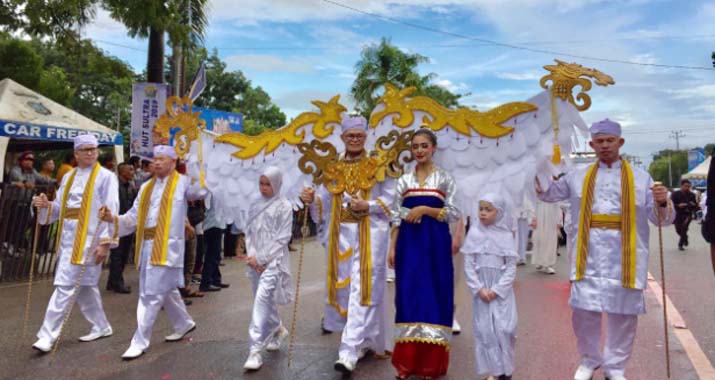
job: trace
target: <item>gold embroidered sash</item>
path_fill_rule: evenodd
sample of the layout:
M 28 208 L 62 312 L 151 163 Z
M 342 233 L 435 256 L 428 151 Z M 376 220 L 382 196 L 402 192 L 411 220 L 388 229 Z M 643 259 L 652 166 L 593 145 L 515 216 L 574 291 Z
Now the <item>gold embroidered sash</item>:
M 75 233 L 71 258 L 71 263 L 75 265 L 82 264 L 85 243 L 89 225 L 89 220 L 91 216 L 91 207 L 94 190 L 95 180 L 101 166 L 96 162 L 83 192 L 80 209 L 71 208 L 67 208 L 66 204 L 77 173 L 77 169 L 72 170 L 69 178 L 65 185 L 62 197 L 57 235 L 56 240 L 56 252 L 59 251 L 64 222 L 65 219 L 77 219 L 77 227 Z
M 172 204 L 179 177 L 180 176 L 175 170 L 169 177 L 163 191 L 159 209 L 157 225 L 150 228 L 155 228 L 152 234 L 153 244 L 150 262 L 152 266 L 166 266 L 168 241 L 170 233 L 170 226 L 172 211 Z M 147 229 L 145 226 L 149 208 L 151 196 L 154 188 L 156 180 L 154 176 L 149 182 L 140 195 L 139 210 L 137 221 L 137 233 L 135 247 L 135 265 L 139 266 L 141 250 L 144 240 L 148 240 L 146 235 Z
M 576 273 L 576 281 L 582 280 L 584 276 L 588 257 L 590 234 L 590 228 L 618 229 L 621 233 L 621 256 L 622 274 L 621 279 L 623 288 L 635 288 L 636 272 L 636 220 L 634 176 L 630 164 L 625 160 L 621 160 L 621 215 L 592 214 L 592 209 L 594 198 L 595 185 L 599 164 L 595 163 L 588 169 L 584 179 L 580 209 L 580 216 L 577 240 Z
M 370 226 L 370 219 L 368 214 L 358 220 L 354 221 L 349 221 L 343 220 L 343 210 L 342 205 L 343 197 L 343 193 L 333 194 L 331 210 L 328 249 L 327 284 L 328 292 L 328 303 L 336 308 L 342 314 L 347 313 L 341 309 L 337 301 L 337 289 L 346 285 L 339 283 L 338 273 L 338 269 L 340 253 L 339 248 L 340 226 L 341 222 L 349 222 L 358 224 L 358 231 L 360 263 L 360 278 L 361 298 L 360 302 L 362 306 L 369 306 L 373 303 L 371 302 L 372 280 L 372 264 Z M 370 199 L 370 190 L 362 190 L 362 199 Z

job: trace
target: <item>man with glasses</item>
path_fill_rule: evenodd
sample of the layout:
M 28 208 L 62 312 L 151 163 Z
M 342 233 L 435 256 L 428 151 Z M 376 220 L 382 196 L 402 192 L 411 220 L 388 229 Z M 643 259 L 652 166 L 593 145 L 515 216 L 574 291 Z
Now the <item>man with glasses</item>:
M 39 339 L 33 344 L 33 348 L 45 353 L 50 351 L 60 334 L 64 317 L 69 311 L 72 297 L 76 297 L 76 302 L 85 318 L 92 326 L 91 331 L 86 335 L 79 338 L 83 343 L 110 336 L 113 332 L 104 312 L 98 285 L 103 263 L 110 249 L 118 246 L 117 232 L 113 225 L 101 223 L 98 217 L 100 207 L 106 207 L 116 213 L 118 208 L 118 187 L 116 175 L 101 167 L 97 161 L 98 153 L 98 143 L 95 135 L 80 135 L 74 138 L 74 153 L 79 165 L 64 176 L 54 201 L 49 201 L 44 193 L 34 197 L 33 204 L 40 209 L 38 216 L 40 223 L 44 225 L 59 221 L 57 233 L 57 246 L 58 261 L 54 281 L 55 289 L 50 299 L 42 326 L 37 335 Z
M 17 186 L 32 189 L 38 184 L 47 185 L 54 185 L 55 181 L 53 179 L 44 176 L 37 172 L 33 167 L 35 160 L 34 154 L 30 151 L 25 151 L 19 156 L 18 165 L 12 168 L 9 174 L 9 178 L 11 183 Z
M 327 332 L 343 330 L 338 359 L 333 367 L 345 375 L 352 373 L 357 362 L 369 349 L 381 355 L 385 348 L 384 322 L 383 313 L 386 278 L 386 260 L 390 213 L 388 206 L 393 202 L 395 181 L 387 181 L 376 183 L 368 188 L 364 188 L 375 173 L 370 169 L 374 163 L 365 148 L 367 133 L 367 120 L 363 117 L 350 117 L 343 121 L 341 138 L 345 146 L 345 152 L 340 156 L 345 182 L 345 190 L 332 192 L 323 186 L 316 190 L 305 188 L 300 195 L 303 202 L 309 205 L 312 218 L 320 228 L 319 234 L 328 256 L 327 298 L 322 328 Z

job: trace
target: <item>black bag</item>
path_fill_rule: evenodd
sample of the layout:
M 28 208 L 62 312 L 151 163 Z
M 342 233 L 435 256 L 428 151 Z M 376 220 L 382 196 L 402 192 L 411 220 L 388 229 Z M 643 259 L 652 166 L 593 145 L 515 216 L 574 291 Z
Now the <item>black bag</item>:
M 206 212 L 206 208 L 203 200 L 198 200 L 189 203 L 187 215 L 190 223 L 192 227 L 194 227 L 205 220 Z

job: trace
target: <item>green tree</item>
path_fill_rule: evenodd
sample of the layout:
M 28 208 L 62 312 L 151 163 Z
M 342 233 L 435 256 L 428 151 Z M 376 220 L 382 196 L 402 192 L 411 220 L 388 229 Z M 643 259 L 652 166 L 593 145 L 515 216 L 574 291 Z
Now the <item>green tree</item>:
M 362 50 L 360 59 L 355 66 L 356 78 L 351 88 L 351 96 L 355 101 L 358 112 L 368 117 L 376 105 L 377 101 L 384 91 L 384 84 L 388 83 L 403 88 L 409 86 L 417 87 L 416 95 L 423 95 L 428 96 L 448 107 L 454 107 L 458 105 L 458 100 L 461 96 L 453 93 L 441 87 L 431 83 L 437 74 L 432 73 L 422 76 L 417 71 L 419 64 L 429 62 L 428 58 L 419 54 L 413 54 L 407 53 L 392 45 L 389 39 L 383 37 L 379 44 L 372 44 Z
M 649 172 L 655 181 L 659 181 L 671 188 L 678 186 L 681 175 L 687 173 L 688 165 L 688 157 L 687 150 L 673 150 L 667 149 L 660 151 L 654 155 L 654 158 L 648 169 Z
M 40 38 L 48 37 L 54 41 L 62 44 L 78 40 L 78 29 L 88 23 L 95 15 L 97 0 L 63 0 L 59 1 L 35 0 L 1 0 L 0 5 L 0 26 L 7 31 L 21 31 L 33 37 Z
M 9 78 L 31 89 L 36 89 L 43 70 L 44 60 L 32 47 L 29 43 L 15 39 L 8 39 L 0 45 L 0 79 Z
M 147 80 L 151 82 L 164 83 L 165 35 L 168 33 L 172 42 L 179 46 L 190 41 L 193 36 L 199 35 L 203 36 L 207 23 L 207 0 L 104 0 L 103 5 L 110 13 L 113 18 L 123 23 L 128 30 L 128 34 L 132 37 L 148 38 Z M 186 18 L 187 1 L 192 11 L 192 22 L 188 24 Z
M 266 129 L 276 129 L 286 124 L 286 117 L 279 107 L 273 103 L 271 97 L 260 86 L 254 87 L 241 71 L 228 71 L 225 63 L 218 57 L 218 53 L 215 49 L 209 57 L 206 50 L 197 55 L 197 60 L 187 67 L 195 71 L 202 58 L 206 63 L 207 87 L 195 103 L 202 107 L 239 113 L 244 114 L 244 132 L 251 134 L 257 134 Z
M 74 93 L 74 91 L 64 70 L 60 67 L 52 65 L 47 65 L 45 60 L 32 43 L 11 38 L 5 35 L 0 38 L 0 79 L 9 78 L 31 89 L 36 91 L 61 104 L 68 105 Z
M 51 66 L 42 72 L 38 82 L 37 88 L 40 93 L 49 98 L 63 105 L 69 105 L 75 92 L 70 83 L 67 75 L 62 68 L 55 66 Z

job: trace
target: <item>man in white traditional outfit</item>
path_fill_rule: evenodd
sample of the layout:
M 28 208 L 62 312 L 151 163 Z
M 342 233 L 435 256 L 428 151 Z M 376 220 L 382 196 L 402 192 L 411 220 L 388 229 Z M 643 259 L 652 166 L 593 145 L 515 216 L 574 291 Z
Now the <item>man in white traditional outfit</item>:
M 126 214 L 117 216 L 104 208 L 100 211 L 100 217 L 106 221 L 113 221 L 121 237 L 136 232 L 135 258 L 134 262 L 138 264 L 140 272 L 139 299 L 137 310 L 138 327 L 132 339 L 130 346 L 121 357 L 127 360 L 133 359 L 142 355 L 149 346 L 153 325 L 161 307 L 165 309 L 175 332 L 164 339 L 168 341 L 179 341 L 188 333 L 194 330 L 196 325 L 187 311 L 178 289 L 184 286 L 185 221 L 187 213 L 188 201 L 204 198 L 209 192 L 192 179 L 176 172 L 177 153 L 173 147 L 162 145 L 154 146 L 154 177 L 143 184 L 132 207 Z
M 559 226 L 561 218 L 561 210 L 558 204 L 554 204 L 540 201 L 536 201 L 536 227 L 533 234 L 533 239 L 534 243 L 532 253 L 531 263 L 536 265 L 536 269 L 548 274 L 555 274 L 554 266 L 557 260 L 558 238 Z
M 536 221 L 533 208 L 532 202 L 524 196 L 522 206 L 517 209 L 516 216 L 517 223 L 516 224 L 516 243 L 519 259 L 516 265 L 525 265 L 526 261 L 526 254 L 528 243 L 529 234 L 536 225 Z
M 607 119 L 591 125 L 591 145 L 598 157 L 598 161 L 591 165 L 576 168 L 558 180 L 548 184 L 536 183 L 539 198 L 548 202 L 569 200 L 573 222 L 578 221 L 577 233 L 571 235 L 571 294 L 569 302 L 573 310 L 572 321 L 582 362 L 574 375 L 575 380 L 591 380 L 595 370 L 602 366 L 606 380 L 625 380 L 624 369 L 631 354 L 635 337 L 638 315 L 645 313 L 644 290 L 647 284 L 649 249 L 649 220 L 655 224 L 669 225 L 675 217 L 665 187 L 652 181 L 648 173 L 632 166 L 618 154 L 624 143 L 619 124 Z M 607 316 L 604 350 L 600 352 L 602 317 Z
M 275 351 L 279 350 L 288 332 L 283 325 L 276 305 L 285 305 L 293 300 L 293 290 L 291 281 L 288 245 L 292 235 L 293 211 L 291 204 L 281 195 L 282 175 L 277 167 L 267 167 L 259 179 L 260 197 L 252 202 L 246 227 L 246 247 L 247 255 L 245 260 L 248 266 L 248 276 L 251 281 L 255 298 L 249 331 L 250 345 L 250 353 L 243 369 L 257 370 L 263 365 L 261 350 Z
M 334 368 L 344 374 L 351 374 L 357 362 L 369 349 L 382 356 L 385 349 L 384 298 L 386 279 L 386 260 L 389 229 L 390 205 L 394 196 L 395 181 L 389 179 L 375 184 L 369 189 L 360 188 L 372 174 L 370 171 L 372 160 L 365 148 L 367 133 L 367 120 L 363 117 L 351 117 L 343 120 L 341 138 L 345 144 L 345 151 L 340 158 L 344 170 L 345 190 L 333 194 L 323 185 L 316 191 L 309 188 L 302 190 L 301 199 L 310 206 L 311 216 L 323 228 L 324 245 L 327 251 L 327 302 L 324 318 L 324 328 L 329 329 L 339 328 L 342 318 L 347 317 L 343 331 L 338 359 Z
M 58 259 L 54 282 L 55 289 L 50 299 L 42 326 L 37 335 L 38 339 L 32 347 L 42 352 L 49 352 L 59 336 L 65 314 L 76 289 L 76 301 L 83 315 L 93 325 L 90 333 L 79 338 L 83 343 L 112 335 L 113 331 L 103 310 L 98 284 L 102 268 L 101 264 L 107 256 L 110 248 L 115 248 L 118 244 L 116 230 L 106 223 L 101 223 L 97 217 L 100 207 L 106 207 L 115 213 L 119 206 L 117 177 L 111 172 L 98 165 L 98 143 L 95 135 L 80 135 L 74 138 L 74 155 L 79 165 L 63 177 L 55 200 L 50 202 L 43 193 L 33 199 L 35 206 L 41 208 L 38 217 L 41 224 L 46 225 L 58 221 L 57 241 Z

